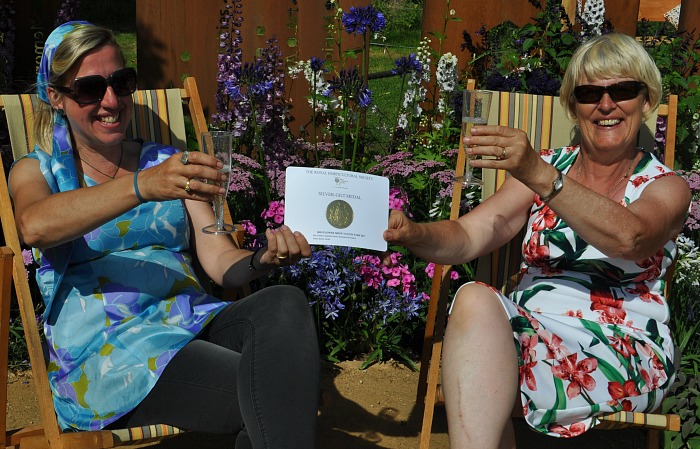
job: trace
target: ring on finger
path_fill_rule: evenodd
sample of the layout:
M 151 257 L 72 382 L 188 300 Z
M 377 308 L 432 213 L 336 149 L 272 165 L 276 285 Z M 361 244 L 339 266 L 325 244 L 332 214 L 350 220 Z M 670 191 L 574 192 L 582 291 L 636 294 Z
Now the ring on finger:
M 184 190 L 188 193 L 190 193 L 191 192 L 190 179 L 188 179 L 185 185 Z
M 187 165 L 189 160 L 189 151 L 184 151 L 181 156 L 181 162 L 183 165 Z
M 507 155 L 507 149 L 505 148 L 503 148 L 503 150 L 501 154 L 498 158 L 500 160 L 506 159 Z
M 284 254 L 277 253 L 276 256 L 276 258 L 282 260 L 287 258 L 289 256 L 285 255 L 282 255 Z

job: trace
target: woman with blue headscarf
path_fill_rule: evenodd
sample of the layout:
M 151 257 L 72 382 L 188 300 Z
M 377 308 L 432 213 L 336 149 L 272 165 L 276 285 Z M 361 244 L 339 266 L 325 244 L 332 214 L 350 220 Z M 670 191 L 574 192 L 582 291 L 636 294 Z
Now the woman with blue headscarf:
M 316 332 L 306 298 L 298 289 L 281 286 L 264 289 L 235 303 L 226 303 L 206 293 L 194 271 L 192 260 L 195 255 L 209 277 L 224 287 L 241 286 L 276 266 L 287 265 L 310 255 L 310 247 L 304 236 L 285 227 L 267 232 L 268 246 L 254 253 L 236 248 L 228 236 L 203 234 L 202 227 L 215 221 L 210 202 L 222 189 L 206 181 L 225 181 L 220 161 L 200 152 L 183 153 L 162 144 L 124 138 L 133 110 L 132 94 L 136 88 L 136 71 L 128 67 L 112 34 L 106 29 L 85 22 L 68 22 L 53 31 L 46 42 L 36 85 L 40 100 L 35 127 L 36 148 L 12 167 L 10 184 L 20 236 L 33 250 L 38 265 L 37 280 L 46 306 L 44 329 L 49 348 L 49 378 L 60 426 L 80 430 L 165 423 L 196 431 L 238 434 L 235 447 L 314 447 L 319 368 Z

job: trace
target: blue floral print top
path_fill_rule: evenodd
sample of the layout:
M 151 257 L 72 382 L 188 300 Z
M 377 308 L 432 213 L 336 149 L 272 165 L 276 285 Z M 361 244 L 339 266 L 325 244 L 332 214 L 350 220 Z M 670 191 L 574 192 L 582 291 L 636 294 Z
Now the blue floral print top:
M 38 264 L 37 281 L 46 305 L 44 330 L 49 347 L 50 361 L 48 372 L 60 427 L 80 430 L 100 429 L 132 410 L 149 392 L 172 357 L 203 328 L 226 303 L 206 293 L 194 272 L 189 251 L 189 225 L 183 201 L 174 201 L 144 203 L 76 240 L 45 251 L 34 249 L 34 256 Z M 46 153 L 37 149 L 27 156 L 38 160 L 44 177 L 55 194 L 66 189 L 61 187 L 72 170 L 64 170 Z M 144 143 L 141 154 L 140 170 L 157 165 L 179 150 L 154 143 Z M 85 176 L 85 183 L 89 187 L 97 184 Z

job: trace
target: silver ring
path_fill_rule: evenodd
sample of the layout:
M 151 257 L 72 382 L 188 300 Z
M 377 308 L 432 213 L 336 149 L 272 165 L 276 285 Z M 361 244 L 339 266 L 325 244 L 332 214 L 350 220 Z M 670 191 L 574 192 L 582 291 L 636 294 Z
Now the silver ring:
M 501 154 L 498 158 L 500 160 L 506 159 L 507 153 L 507 149 L 505 148 L 503 148 L 503 150 Z
M 189 160 L 189 153 L 188 151 L 184 151 L 181 156 L 181 162 L 183 165 L 187 165 Z
M 188 179 L 185 185 L 184 190 L 189 194 L 191 191 L 190 183 L 190 179 Z

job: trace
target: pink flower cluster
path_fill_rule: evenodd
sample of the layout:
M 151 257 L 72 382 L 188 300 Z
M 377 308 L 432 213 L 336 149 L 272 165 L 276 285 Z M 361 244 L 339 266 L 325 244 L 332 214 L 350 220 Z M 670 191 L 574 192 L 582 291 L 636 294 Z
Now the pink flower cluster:
M 426 266 L 425 271 L 429 278 L 432 279 L 434 275 L 435 263 L 431 262 Z M 451 270 L 453 271 L 450 271 L 450 278 L 453 280 L 457 280 L 459 276 L 457 272 L 455 270 Z
M 390 254 L 391 262 L 391 266 L 384 266 L 378 256 L 370 255 L 364 255 L 354 258 L 360 265 L 359 272 L 366 284 L 372 288 L 379 289 L 384 281 L 388 287 L 401 287 L 401 292 L 406 293 L 415 294 L 416 288 L 414 284 L 415 280 L 415 276 L 410 272 L 407 265 L 398 263 L 402 255 L 398 252 Z
M 409 201 L 408 196 L 403 190 L 397 187 L 391 187 L 389 195 L 389 208 L 392 209 L 398 210 L 405 213 L 406 215 L 410 217 L 412 216 L 408 210 Z
M 22 254 L 23 260 L 25 267 L 29 267 L 34 263 L 32 251 L 28 249 L 22 249 Z M 25 269 L 26 274 L 28 279 L 29 279 L 30 275 L 29 270 Z
M 254 236 L 257 234 L 257 230 L 254 224 L 249 220 L 242 220 L 241 222 L 241 226 L 245 232 L 245 233 L 249 235 Z
M 280 225 L 284 222 L 284 200 L 275 201 L 275 200 L 270 202 L 269 207 L 262 212 L 261 217 L 265 220 L 267 227 L 276 227 Z

